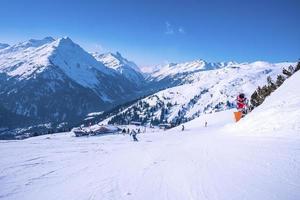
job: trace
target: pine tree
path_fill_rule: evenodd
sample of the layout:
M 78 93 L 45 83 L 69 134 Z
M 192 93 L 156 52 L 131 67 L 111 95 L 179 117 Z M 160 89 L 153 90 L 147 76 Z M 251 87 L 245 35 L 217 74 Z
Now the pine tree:
M 295 71 L 293 66 L 291 64 L 288 68 L 289 72 L 291 72 L 293 74 Z
M 257 90 L 251 95 L 251 97 L 250 101 L 251 105 L 253 105 L 255 107 L 259 106 L 259 101 L 260 103 L 259 96 Z
M 252 106 L 252 109 L 257 106 L 261 105 L 267 95 L 268 96 L 270 94 L 270 90 L 267 85 L 263 86 L 263 88 L 258 87 L 256 91 L 251 95 L 250 102 Z
M 267 78 L 268 85 L 268 89 L 270 92 L 271 93 L 277 89 L 277 88 L 276 84 L 274 84 L 271 77 L 269 75 Z
M 283 68 L 283 69 L 282 73 L 287 76 L 288 79 L 292 74 L 293 74 L 294 70 L 292 66 L 288 66 L 290 67 L 287 69 Z
M 300 70 L 300 62 L 299 60 L 294 70 L 294 73 Z
M 276 86 L 279 87 L 282 85 L 285 80 L 285 77 L 282 75 L 278 75 L 277 78 L 276 82 Z
M 165 108 L 163 107 L 162 106 L 160 118 L 160 122 L 164 122 L 163 121 L 165 117 Z
M 287 76 L 286 77 L 282 75 L 278 75 L 275 84 L 273 81 L 271 77 L 269 75 L 267 78 L 267 85 L 264 85 L 262 88 L 258 87 L 256 91 L 251 95 L 250 104 L 251 102 L 252 109 L 262 104 L 266 97 L 268 96 L 280 86 L 281 86 L 284 81 L 291 76 L 292 76 L 295 71 L 300 69 L 300 65 L 298 62 L 296 69 L 293 68 L 293 66 L 289 66 L 288 69 L 283 68 L 283 74 Z

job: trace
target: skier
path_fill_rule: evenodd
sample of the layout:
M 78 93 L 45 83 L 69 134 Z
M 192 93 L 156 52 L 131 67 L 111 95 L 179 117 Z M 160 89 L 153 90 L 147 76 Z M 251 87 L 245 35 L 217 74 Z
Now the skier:
M 126 130 L 127 129 L 123 128 L 122 133 L 124 136 L 126 134 Z
M 206 120 L 205 122 L 205 126 L 206 128 L 208 124 Z
M 248 100 L 243 93 L 242 93 L 238 95 L 237 98 L 237 109 L 238 111 L 242 111 L 243 114 L 247 114 L 248 102 Z
M 182 130 L 183 132 L 185 128 L 183 124 L 182 126 Z
M 236 112 L 237 114 L 240 113 L 241 116 L 239 117 L 236 117 L 236 121 L 237 121 L 241 118 L 240 117 L 244 117 L 248 112 L 248 100 L 243 93 L 240 93 L 237 97 L 236 101 L 237 101 L 236 107 L 238 111 L 239 112 Z
M 138 141 L 137 136 L 136 138 L 137 133 L 133 128 L 130 134 L 131 136 L 132 134 L 133 140 L 137 142 Z

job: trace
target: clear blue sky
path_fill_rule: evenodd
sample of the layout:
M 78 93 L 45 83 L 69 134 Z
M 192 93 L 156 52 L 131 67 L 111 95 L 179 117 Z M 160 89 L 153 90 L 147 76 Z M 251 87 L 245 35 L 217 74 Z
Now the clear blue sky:
M 41 38 L 47 36 L 59 37 L 68 36 L 89 51 L 119 51 L 126 57 L 142 65 L 153 65 L 165 62 L 178 62 L 196 59 L 204 59 L 210 61 L 246 61 L 263 60 L 275 62 L 280 61 L 294 61 L 300 58 L 300 0 L 294 0 L 186 0 L 138 0 L 134 1 L 116 0 L 17 0 L 0 0 L 0 42 L 11 44 L 33 38 Z

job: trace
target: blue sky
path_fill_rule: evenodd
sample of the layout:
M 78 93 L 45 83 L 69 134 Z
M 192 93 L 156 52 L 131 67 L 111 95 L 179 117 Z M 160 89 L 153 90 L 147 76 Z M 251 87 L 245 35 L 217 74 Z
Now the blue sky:
M 197 59 L 204 59 L 210 61 L 245 61 L 264 60 L 273 62 L 282 61 L 294 61 L 300 58 L 300 0 L 294 0 L 180 0 L 132 0 L 128 1 L 124 0 L 72 0 L 0 0 L 0 42 L 11 44 L 33 38 L 42 38 L 46 36 L 60 37 L 68 36 L 74 41 L 89 51 L 119 51 L 126 57 L 143 66 L 155 65 L 167 62 L 179 62 Z

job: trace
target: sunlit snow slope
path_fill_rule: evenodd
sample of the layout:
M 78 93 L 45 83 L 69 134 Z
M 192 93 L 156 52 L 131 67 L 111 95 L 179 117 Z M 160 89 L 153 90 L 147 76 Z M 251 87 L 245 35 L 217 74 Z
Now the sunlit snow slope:
M 274 64 L 266 62 L 240 63 L 207 63 L 204 61 L 194 61 L 192 62 L 165 66 L 160 70 L 151 75 L 154 82 L 164 84 L 165 80 L 169 85 L 173 82 L 179 81 L 176 86 L 165 89 L 151 95 L 136 102 L 130 106 L 122 110 L 117 114 L 108 118 L 100 123 L 119 123 L 119 117 L 127 118 L 133 121 L 142 121 L 159 120 L 159 123 L 167 122 L 168 123 L 175 123 L 190 120 L 202 114 L 233 108 L 238 93 L 245 93 L 248 99 L 258 86 L 262 86 L 266 83 L 268 75 L 275 80 L 277 75 L 282 73 L 282 68 L 286 68 L 295 63 L 278 63 Z
M 287 134 L 296 132 L 300 136 L 300 94 L 299 90 L 300 80 L 300 72 L 298 71 L 292 76 L 284 82 L 282 86 L 277 89 L 272 95 L 266 98 L 262 105 L 257 108 L 245 118 L 240 121 L 236 127 L 229 127 L 228 126 L 229 130 L 236 131 L 242 133 L 244 129 L 253 134 L 270 133 L 281 136 Z
M 137 85 L 142 86 L 144 79 L 143 74 L 137 65 L 133 62 L 129 61 L 123 57 L 122 56 L 119 52 L 114 53 L 108 53 L 102 54 L 96 53 L 92 53 L 95 59 L 102 63 L 107 67 L 112 69 L 119 73 L 125 77 L 129 80 Z
M 289 123 L 281 123 L 280 113 L 291 110 L 294 117 L 299 116 L 299 93 L 295 93 L 296 87 L 295 83 L 299 83 L 299 72 L 289 79 L 260 106 L 239 123 L 233 122 L 233 110 L 204 115 L 185 124 L 185 131 L 181 131 L 181 127 L 177 127 L 168 131 L 152 132 L 148 129 L 146 133 L 138 135 L 139 142 L 133 142 L 129 135 L 109 135 L 97 137 L 72 137 L 70 133 L 65 133 L 36 137 L 21 141 L 0 141 L 0 150 L 2 154 L 0 158 L 0 198 L 7 199 L 71 199 L 75 200 L 94 199 L 130 199 L 135 200 L 146 199 L 169 199 L 176 200 L 189 199 L 228 200 L 251 200 L 255 199 L 274 200 L 300 200 L 300 151 L 299 118 L 295 120 L 287 120 Z M 264 123 L 282 124 L 274 133 L 272 128 L 263 129 Z M 206 120 L 209 127 L 203 127 Z M 279 132 L 282 137 L 277 137 Z

